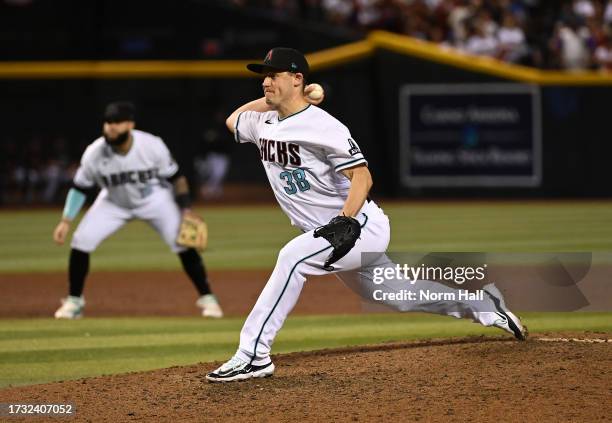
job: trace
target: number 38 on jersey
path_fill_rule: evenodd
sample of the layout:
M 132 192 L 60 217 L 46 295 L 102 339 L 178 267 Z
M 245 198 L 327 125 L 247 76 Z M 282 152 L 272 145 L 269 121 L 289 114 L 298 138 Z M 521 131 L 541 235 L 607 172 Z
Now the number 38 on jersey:
M 311 187 L 306 178 L 306 174 L 303 168 L 298 168 L 291 171 L 284 171 L 279 174 L 280 178 L 285 180 L 287 185 L 284 188 L 285 192 L 290 195 L 295 194 L 299 191 L 302 192 L 309 190 Z
M 271 140 L 260 138 L 260 157 L 262 161 L 275 162 L 284 167 L 289 164 L 297 166 L 301 166 L 300 149 L 298 144 L 287 142 Z M 303 192 L 311 189 L 310 185 L 306 179 L 306 174 L 303 168 L 298 168 L 293 170 L 287 170 L 280 173 L 279 176 L 286 184 L 283 188 L 288 195 L 292 195 L 298 192 Z

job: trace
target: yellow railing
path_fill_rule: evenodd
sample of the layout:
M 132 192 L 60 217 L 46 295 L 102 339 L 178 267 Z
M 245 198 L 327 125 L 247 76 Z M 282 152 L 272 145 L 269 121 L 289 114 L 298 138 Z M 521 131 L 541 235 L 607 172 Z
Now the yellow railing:
M 367 58 L 377 49 L 383 49 L 475 72 L 497 76 L 506 79 L 543 85 L 612 85 L 612 75 L 590 71 L 576 73 L 543 70 L 505 63 L 491 58 L 464 54 L 452 49 L 446 49 L 433 43 L 383 31 L 372 31 L 365 40 L 313 53 L 307 55 L 313 71 L 323 70 Z M 249 61 L 222 60 L 218 61 L 43 61 L 21 62 L 0 62 L 0 79 L 50 79 L 95 78 L 103 79 L 122 78 L 218 77 L 236 78 L 254 76 L 244 68 Z
M 373 31 L 367 38 L 375 48 L 380 48 L 440 63 L 475 72 L 493 75 L 511 80 L 546 85 L 612 85 L 612 74 L 605 74 L 593 71 L 573 72 L 551 71 L 543 70 L 506 63 L 492 58 L 465 54 L 452 49 L 446 49 L 433 43 L 382 31 Z

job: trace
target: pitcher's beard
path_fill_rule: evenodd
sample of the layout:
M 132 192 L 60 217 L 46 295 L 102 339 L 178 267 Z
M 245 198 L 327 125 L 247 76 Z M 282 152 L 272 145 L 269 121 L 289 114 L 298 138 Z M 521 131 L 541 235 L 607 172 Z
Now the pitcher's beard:
M 121 133 L 114 138 L 111 138 L 105 134 L 103 134 L 105 140 L 108 145 L 115 147 L 119 146 L 123 144 L 128 140 L 129 136 L 129 131 L 128 131 Z

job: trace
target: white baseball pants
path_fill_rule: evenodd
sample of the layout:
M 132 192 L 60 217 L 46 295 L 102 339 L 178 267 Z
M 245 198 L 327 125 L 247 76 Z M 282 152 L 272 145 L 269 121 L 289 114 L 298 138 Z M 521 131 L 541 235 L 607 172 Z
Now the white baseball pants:
M 79 224 L 72 238 L 71 247 L 89 253 L 94 251 L 99 245 L 103 241 L 132 219 L 139 219 L 145 221 L 156 230 L 167 245 L 176 253 L 182 252 L 186 249 L 177 245 L 175 241 L 179 230 L 181 219 L 181 212 L 173 197 L 171 190 L 165 189 L 159 189 L 147 198 L 147 203 L 142 206 L 132 209 L 121 207 L 110 201 L 105 190 L 100 193 Z
M 274 339 L 298 299 L 307 277 L 311 275 L 320 275 L 330 273 L 322 268 L 333 247 L 323 238 L 314 238 L 312 230 L 289 241 L 280 251 L 275 268 L 243 326 L 240 337 L 240 345 L 236 354 L 240 358 L 255 365 L 267 364 Z M 388 218 L 374 202 L 367 202 L 357 217 L 362 226 L 361 235 L 353 249 L 344 257 L 333 265 L 335 274 L 351 289 L 366 300 L 373 301 L 374 289 L 389 293 L 407 289 L 415 291 L 428 290 L 439 293 L 458 293 L 458 290 L 433 281 L 419 280 L 412 285 L 404 280 L 393 280 L 377 285 L 372 282 L 374 267 L 395 266 L 385 254 L 390 238 L 390 228 Z M 401 301 L 383 301 L 379 302 L 402 312 L 417 311 L 434 313 L 462 318 L 469 318 L 486 326 L 492 325 L 496 318 L 494 305 L 487 297 L 484 301 L 459 300 L 455 301 L 433 301 L 429 300 Z M 373 254 L 371 263 L 362 263 L 362 252 L 380 252 L 380 255 Z

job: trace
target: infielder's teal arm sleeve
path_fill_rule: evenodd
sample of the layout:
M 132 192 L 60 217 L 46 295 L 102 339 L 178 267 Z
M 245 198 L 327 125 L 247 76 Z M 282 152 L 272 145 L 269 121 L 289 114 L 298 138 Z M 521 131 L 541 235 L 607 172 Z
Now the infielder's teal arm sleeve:
M 72 220 L 74 219 L 84 205 L 86 199 L 86 195 L 78 189 L 71 188 L 67 195 L 65 204 L 63 212 L 63 217 Z

